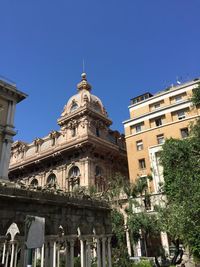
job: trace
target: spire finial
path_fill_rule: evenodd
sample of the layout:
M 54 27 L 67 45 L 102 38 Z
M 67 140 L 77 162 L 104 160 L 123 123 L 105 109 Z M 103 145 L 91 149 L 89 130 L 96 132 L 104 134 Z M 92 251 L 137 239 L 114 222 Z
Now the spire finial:
M 84 71 L 81 75 L 81 79 L 82 77 L 80 84 L 79 82 L 77 86 L 78 90 L 80 90 L 85 89 L 89 91 L 90 91 L 92 87 L 91 86 L 87 81 L 87 77 L 85 72 Z

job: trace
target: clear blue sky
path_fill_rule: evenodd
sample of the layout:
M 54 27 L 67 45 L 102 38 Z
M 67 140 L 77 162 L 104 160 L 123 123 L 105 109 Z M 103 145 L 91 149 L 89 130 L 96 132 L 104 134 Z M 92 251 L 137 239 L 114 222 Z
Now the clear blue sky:
M 76 93 L 76 85 L 79 81 L 82 70 L 82 58 L 86 60 L 86 70 L 89 82 L 93 85 L 93 93 L 101 98 L 113 122 L 112 128 L 123 131 L 122 121 L 129 118 L 127 107 L 131 98 L 146 91 L 156 92 L 176 82 L 177 75 L 185 81 L 200 76 L 200 0 L 171 0 L 165 1 L 157 0 L 51 0 L 1 0 L 0 7 L 1 12 L 0 19 L 0 74 L 16 82 L 18 88 L 30 96 L 17 106 L 15 123 L 18 134 L 15 139 L 30 141 L 37 137 L 42 137 L 48 134 L 51 129 L 58 129 L 56 121 L 69 97 Z

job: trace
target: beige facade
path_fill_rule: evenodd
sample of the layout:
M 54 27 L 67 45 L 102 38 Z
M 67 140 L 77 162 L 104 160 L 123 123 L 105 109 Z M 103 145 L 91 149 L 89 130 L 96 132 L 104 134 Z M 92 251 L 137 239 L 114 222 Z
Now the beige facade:
M 15 85 L 8 82 L 0 79 L 0 179 L 8 179 L 8 170 L 10 155 L 11 144 L 13 141 L 13 137 L 16 133 L 14 130 L 14 120 L 15 110 L 16 104 L 26 98 L 26 94 L 23 93 L 18 90 Z
M 200 82 L 200 79 L 195 80 L 179 85 L 171 87 L 154 95 L 146 93 L 132 99 L 129 107 L 130 119 L 124 122 L 126 144 L 127 148 L 128 163 L 130 180 L 133 184 L 140 177 L 152 176 L 152 181 L 148 180 L 148 184 L 150 196 L 148 203 L 145 202 L 145 196 L 139 196 L 138 199 L 139 207 L 133 207 L 133 212 L 137 213 L 144 209 L 150 213 L 154 212 L 154 205 L 164 205 L 166 197 L 163 193 L 162 186 L 164 181 L 163 176 L 163 170 L 160 162 L 160 152 L 162 149 L 162 145 L 166 139 L 171 137 L 179 139 L 187 137 L 189 132 L 191 123 L 195 121 L 200 115 L 200 109 L 193 105 L 191 99 L 193 92 Z M 151 236 L 149 240 L 142 237 L 135 248 L 134 256 L 154 256 L 155 247 L 162 245 L 166 255 L 169 255 L 169 246 L 170 244 L 166 233 L 161 232 L 156 241 Z
M 200 81 L 198 78 L 194 80 L 180 85 L 177 85 L 167 89 L 154 95 L 148 93 L 132 99 L 132 103 L 129 107 L 130 115 L 130 119 L 124 122 L 125 134 L 127 149 L 130 179 L 133 183 L 138 177 L 152 174 L 154 180 L 149 184 L 150 192 L 155 193 L 160 192 L 160 185 L 163 181 L 162 173 L 162 169 L 159 163 L 159 152 L 165 139 L 172 137 L 175 138 L 184 138 L 188 136 L 189 128 L 190 124 L 197 118 L 200 116 L 200 110 L 192 104 L 191 99 L 193 91 L 198 85 Z
M 46 136 L 42 138 L 36 138 L 33 142 L 29 144 L 19 141 L 15 142 L 12 146 L 12 151 L 9 176 L 11 180 L 22 180 L 27 185 L 46 187 L 57 187 L 63 190 L 71 191 L 80 186 L 81 187 L 95 186 L 98 191 L 105 191 L 107 180 L 118 172 L 124 176 L 128 177 L 128 169 L 124 135 L 110 129 L 112 122 L 109 118 L 103 105 L 100 99 L 91 93 L 91 86 L 87 81 L 85 72 L 83 73 L 81 82 L 77 85 L 78 93 L 71 97 L 68 101 L 58 121 L 60 127 L 60 131 L 52 131 Z

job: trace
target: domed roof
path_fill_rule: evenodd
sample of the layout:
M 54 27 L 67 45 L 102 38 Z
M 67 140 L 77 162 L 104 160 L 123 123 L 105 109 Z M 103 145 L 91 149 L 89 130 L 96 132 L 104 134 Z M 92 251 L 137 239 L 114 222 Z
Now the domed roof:
M 81 82 L 77 84 L 78 93 L 71 97 L 68 101 L 64 108 L 63 113 L 62 111 L 61 117 L 68 115 L 76 111 L 78 111 L 78 109 L 82 107 L 87 106 L 91 108 L 97 112 L 107 117 L 107 113 L 103 105 L 101 100 L 96 96 L 90 93 L 92 86 L 87 82 L 86 73 L 82 73 L 81 78 L 82 76 L 82 78 Z

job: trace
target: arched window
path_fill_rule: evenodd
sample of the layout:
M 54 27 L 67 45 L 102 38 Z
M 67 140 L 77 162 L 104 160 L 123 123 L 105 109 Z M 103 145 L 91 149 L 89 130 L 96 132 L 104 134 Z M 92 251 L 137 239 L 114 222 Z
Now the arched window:
M 76 136 L 76 128 L 74 126 L 71 130 L 71 136 L 74 137 Z
M 101 192 L 105 191 L 106 183 L 105 185 L 105 180 L 103 175 L 103 171 L 101 167 L 97 166 L 96 165 L 95 172 L 95 184 L 97 192 Z
M 80 171 L 78 167 L 76 166 L 72 167 L 69 171 L 68 178 L 68 185 L 69 191 L 71 191 L 76 187 L 80 185 Z
M 71 106 L 70 111 L 71 112 L 75 111 L 78 107 L 78 104 L 74 101 L 73 101 Z
M 38 180 L 34 178 L 31 182 L 30 184 L 33 186 L 38 186 Z
M 55 186 L 55 185 L 57 181 L 56 175 L 53 173 L 49 175 L 47 179 L 47 185 L 51 187 Z

